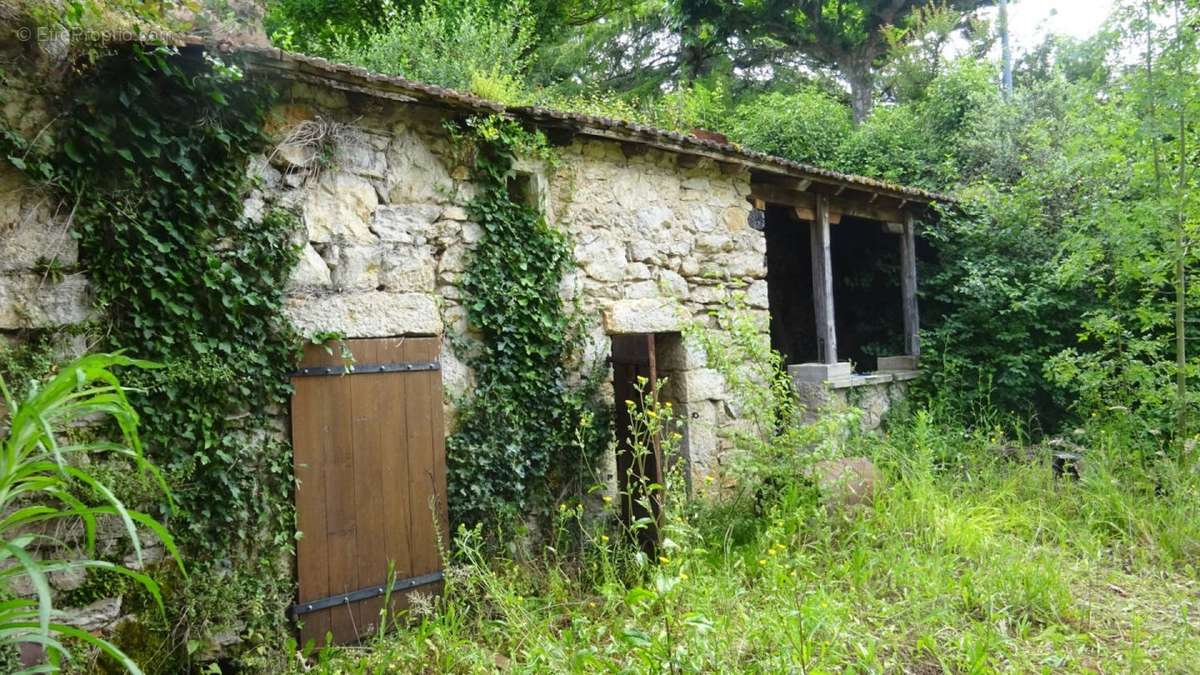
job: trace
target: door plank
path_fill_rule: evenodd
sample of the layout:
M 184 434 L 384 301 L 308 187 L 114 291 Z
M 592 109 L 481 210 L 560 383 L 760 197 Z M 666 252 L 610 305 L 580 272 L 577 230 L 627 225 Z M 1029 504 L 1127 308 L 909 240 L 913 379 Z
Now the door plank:
M 302 535 L 297 543 L 298 602 L 316 600 L 330 595 L 327 557 L 326 488 L 324 480 L 327 440 L 333 414 L 332 401 L 324 384 L 316 378 L 293 378 L 292 427 L 297 525 Z M 331 628 L 331 614 L 328 609 L 303 615 L 300 641 L 302 645 L 311 639 L 320 647 Z M 300 366 L 339 365 L 341 361 L 317 345 L 307 345 Z
M 387 559 L 393 561 L 397 580 L 414 576 L 412 558 L 413 546 L 410 501 L 411 484 L 407 455 L 407 417 L 406 412 L 407 384 L 413 376 L 408 374 L 385 375 L 380 429 L 384 445 L 380 478 L 382 489 L 382 507 L 385 523 L 384 540 Z M 406 361 L 403 344 L 408 338 L 388 338 L 380 341 L 378 349 L 381 362 L 402 362 Z M 406 594 L 398 593 L 393 595 L 390 609 L 393 617 L 408 606 Z
M 361 374 L 350 377 L 352 399 L 355 503 L 356 523 L 357 576 L 360 588 L 385 584 L 387 580 L 387 553 L 384 537 L 385 527 L 382 503 L 382 483 L 384 440 L 381 436 L 380 422 L 386 416 L 385 401 L 387 374 Z M 356 602 L 357 639 L 373 634 L 379 623 L 379 613 L 383 603 L 383 597 Z M 379 340 L 353 340 L 352 345 L 357 362 L 367 364 L 381 362 Z
M 435 528 L 435 507 L 431 502 L 435 481 L 433 436 L 432 431 L 431 391 L 437 370 L 406 375 L 406 395 L 407 441 L 410 488 L 413 575 L 420 575 L 437 571 L 441 566 L 437 550 L 437 538 Z M 406 361 L 426 361 L 435 359 L 437 354 L 436 344 L 430 338 L 409 338 L 403 345 Z M 426 588 L 419 591 L 427 594 L 430 590 Z

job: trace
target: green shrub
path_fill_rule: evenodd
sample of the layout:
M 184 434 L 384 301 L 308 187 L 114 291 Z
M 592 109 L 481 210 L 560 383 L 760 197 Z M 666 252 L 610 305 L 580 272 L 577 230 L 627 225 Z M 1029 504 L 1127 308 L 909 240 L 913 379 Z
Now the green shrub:
M 852 118 L 849 108 L 841 102 L 819 88 L 810 87 L 793 94 L 774 92 L 761 95 L 737 105 L 728 126 L 731 139 L 752 149 L 798 161 L 829 167 L 834 163 L 838 148 L 852 132 Z
M 374 71 L 464 91 L 472 91 L 484 97 L 501 97 L 502 102 L 515 103 L 524 97 L 523 84 L 530 62 L 530 53 L 534 44 L 534 20 L 524 4 L 519 2 L 501 6 L 482 0 L 439 0 L 423 4 L 419 10 L 408 9 L 390 13 L 384 27 L 369 28 L 365 40 L 344 38 L 334 46 L 334 59 L 359 65 Z

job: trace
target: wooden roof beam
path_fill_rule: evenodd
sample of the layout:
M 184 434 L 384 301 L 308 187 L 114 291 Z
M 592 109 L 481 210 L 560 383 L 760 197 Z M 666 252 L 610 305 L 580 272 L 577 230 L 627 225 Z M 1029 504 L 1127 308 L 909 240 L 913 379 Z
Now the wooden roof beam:
M 802 212 L 816 214 L 816 195 L 772 185 L 753 185 L 750 198 L 767 203 L 793 207 L 798 216 Z M 839 197 L 829 197 L 829 212 L 843 215 L 885 222 L 904 222 L 903 212 L 899 209 L 873 205 L 860 200 L 852 200 Z

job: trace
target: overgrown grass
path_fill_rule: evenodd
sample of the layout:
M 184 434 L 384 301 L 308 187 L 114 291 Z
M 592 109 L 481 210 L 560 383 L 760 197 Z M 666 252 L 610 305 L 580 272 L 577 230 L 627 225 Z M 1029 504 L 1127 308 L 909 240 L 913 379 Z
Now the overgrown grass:
M 1090 447 L 1080 481 L 1056 480 L 1045 451 L 1009 448 L 995 432 L 967 431 L 922 413 L 882 438 L 864 437 L 851 441 L 851 450 L 871 456 L 887 477 L 887 487 L 870 510 L 851 515 L 829 514 L 812 488 L 799 480 L 763 511 L 752 498 L 694 507 L 669 527 L 661 560 L 643 562 L 617 545 L 617 534 L 588 528 L 580 507 L 565 505 L 559 528 L 581 533 L 581 555 L 562 555 L 553 549 L 523 561 L 482 551 L 477 535 L 460 535 L 444 597 L 437 610 L 416 617 L 416 623 L 359 648 L 325 651 L 310 668 L 317 672 L 749 672 L 836 672 L 841 671 L 968 672 L 1013 671 L 1187 672 L 1200 662 L 1200 606 L 1194 562 L 1200 552 L 1200 500 L 1195 473 L 1152 464 L 1144 471 L 1123 448 L 1102 440 Z

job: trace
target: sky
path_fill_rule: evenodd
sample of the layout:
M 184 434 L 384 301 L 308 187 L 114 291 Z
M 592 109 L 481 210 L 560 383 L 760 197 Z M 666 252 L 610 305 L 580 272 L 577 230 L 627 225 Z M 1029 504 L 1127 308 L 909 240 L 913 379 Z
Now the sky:
M 1052 33 L 1067 35 L 1077 38 L 1085 38 L 1094 34 L 1113 9 L 1116 0 L 1010 0 L 1009 9 L 1010 32 L 1015 52 L 1020 53 L 1038 45 L 1047 34 Z M 994 16 L 997 10 L 993 8 L 986 11 L 986 15 Z

